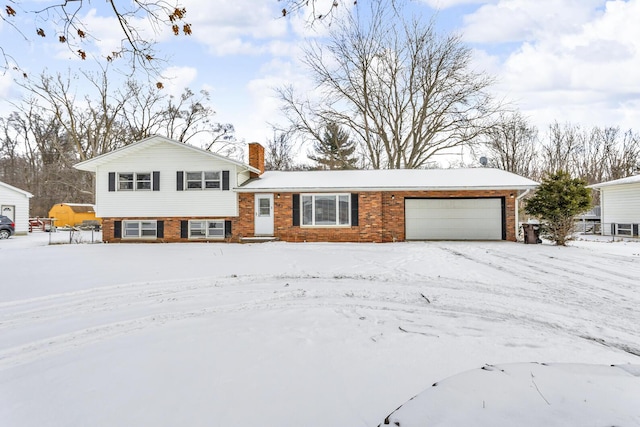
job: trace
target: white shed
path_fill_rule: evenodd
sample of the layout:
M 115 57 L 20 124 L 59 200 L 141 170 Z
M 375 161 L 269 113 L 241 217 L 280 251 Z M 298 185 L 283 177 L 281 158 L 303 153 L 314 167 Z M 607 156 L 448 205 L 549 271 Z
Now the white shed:
M 639 230 L 640 224 L 640 175 L 637 175 L 629 177 L 588 186 L 600 190 L 601 222 L 602 235 L 611 235 L 625 237 L 640 236 Z
M 22 190 L 0 181 L 0 212 L 1 214 L 10 218 L 15 222 L 15 235 L 26 235 L 29 230 L 29 199 L 34 196 L 26 191 Z

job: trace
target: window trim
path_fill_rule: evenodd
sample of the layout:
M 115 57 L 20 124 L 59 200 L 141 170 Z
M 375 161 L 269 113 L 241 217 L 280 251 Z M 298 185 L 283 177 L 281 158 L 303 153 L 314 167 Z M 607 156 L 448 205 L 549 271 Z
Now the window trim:
M 226 236 L 226 225 L 224 219 L 195 219 L 193 220 L 188 220 L 187 231 L 187 238 L 191 240 L 224 240 Z M 204 235 L 192 236 L 192 223 L 204 223 Z M 215 228 L 222 231 L 222 235 L 210 235 L 209 232 L 210 228 L 208 223 L 214 222 L 222 224 L 220 228 Z
M 351 193 L 301 193 L 300 196 L 299 209 L 300 227 L 309 228 L 347 228 L 351 227 L 352 221 L 352 197 Z M 336 205 L 336 222 L 333 224 L 316 224 L 316 196 L 331 196 L 335 197 Z M 311 214 L 312 224 L 305 224 L 305 220 L 304 215 L 305 211 L 304 206 L 304 201 L 305 197 L 312 197 L 312 210 Z M 340 219 L 340 197 L 345 197 L 347 202 L 346 212 L 347 214 L 347 218 L 346 223 L 342 224 L 339 223 Z
M 156 240 L 158 237 L 158 220 L 123 220 L 121 227 L 121 238 L 131 240 Z M 127 225 L 137 223 L 137 236 L 128 236 L 127 233 L 128 229 Z M 143 235 L 144 229 L 142 225 L 146 223 L 149 224 L 153 224 L 153 236 L 149 235 Z M 147 231 L 151 230 L 151 228 L 146 228 Z
M 221 191 L 223 186 L 223 171 L 219 170 L 205 170 L 200 171 L 184 171 L 183 177 L 184 181 L 183 189 L 187 191 Z M 196 182 L 195 178 L 191 180 L 187 178 L 189 174 L 194 174 L 199 172 L 200 176 L 200 187 L 194 188 L 189 188 L 189 182 Z M 209 173 L 217 174 L 218 178 L 216 179 L 207 179 L 205 175 Z M 207 182 L 217 182 L 219 186 L 215 187 L 207 187 Z
M 116 190 L 125 192 L 136 191 L 152 191 L 153 189 L 154 177 L 153 172 L 118 172 L 115 177 L 116 185 Z M 132 175 L 132 180 L 123 181 L 119 178 L 124 175 Z M 138 188 L 138 185 L 143 182 L 147 182 L 150 188 Z M 121 188 L 122 183 L 131 183 L 132 188 Z M 150 178 L 143 180 L 139 179 L 139 175 L 146 175 Z

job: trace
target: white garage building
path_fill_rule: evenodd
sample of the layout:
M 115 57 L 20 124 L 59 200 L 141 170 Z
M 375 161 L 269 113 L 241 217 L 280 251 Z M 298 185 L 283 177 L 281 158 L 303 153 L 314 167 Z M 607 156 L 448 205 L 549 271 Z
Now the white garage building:
M 0 181 L 0 210 L 1 214 L 10 218 L 15 222 L 15 229 L 16 235 L 26 235 L 29 230 L 29 199 L 34 196 L 30 193 Z

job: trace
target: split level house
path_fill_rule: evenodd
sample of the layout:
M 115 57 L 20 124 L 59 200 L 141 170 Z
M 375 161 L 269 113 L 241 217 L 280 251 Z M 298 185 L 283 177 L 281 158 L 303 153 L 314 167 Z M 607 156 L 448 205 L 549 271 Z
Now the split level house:
M 537 186 L 536 182 L 502 170 L 488 168 L 405 170 L 289 171 L 264 171 L 264 148 L 258 143 L 249 143 L 249 163 L 245 164 L 192 146 L 159 136 L 154 136 L 80 163 L 75 168 L 95 173 L 96 215 L 102 219 L 104 242 L 145 241 L 174 242 L 203 241 L 249 241 L 255 239 L 276 239 L 293 242 L 387 242 L 411 240 L 516 240 L 518 225 L 518 202 L 524 194 Z

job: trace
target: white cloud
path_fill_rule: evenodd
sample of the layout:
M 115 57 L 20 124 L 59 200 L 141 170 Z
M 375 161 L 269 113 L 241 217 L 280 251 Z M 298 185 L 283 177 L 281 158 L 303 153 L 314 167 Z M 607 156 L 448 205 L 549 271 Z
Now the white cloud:
M 492 0 L 419 0 L 434 9 L 441 10 L 457 6 L 466 5 L 470 5 L 488 3 L 493 3 L 497 0 L 490 1 Z
M 500 43 L 542 39 L 555 34 L 576 31 L 597 14 L 596 7 L 603 2 L 598 0 L 501 0 L 499 2 L 482 6 L 473 13 L 464 17 L 464 37 L 465 41 L 477 43 Z
M 179 97 L 184 91 L 184 89 L 190 87 L 194 81 L 195 82 L 198 75 L 198 69 L 191 67 L 169 67 L 162 72 L 164 89 L 162 90 L 166 93 L 172 96 Z
M 640 0 L 617 1 L 570 0 L 554 3 L 557 7 L 552 9 L 548 1 L 515 0 L 481 8 L 467 20 L 465 40 L 477 42 L 479 51 L 475 56 L 479 64 L 497 72 L 499 81 L 498 92 L 515 101 L 523 111 L 542 126 L 555 121 L 569 121 L 591 125 L 619 125 L 623 127 L 637 127 L 640 122 L 640 81 L 636 78 L 640 67 L 640 28 L 635 21 L 640 14 Z M 491 30 L 482 35 L 479 30 L 483 25 Z M 511 42 L 505 55 L 505 42 Z
M 227 0 L 188 0 L 183 2 L 187 10 L 186 21 L 192 25 L 193 35 L 189 36 L 207 46 L 210 52 L 215 55 L 246 54 L 259 54 L 269 49 L 264 46 L 269 40 L 284 38 L 287 34 L 288 21 L 279 17 L 276 3 L 264 2 L 258 2 L 251 0 L 235 0 L 231 3 Z M 168 35 L 168 30 L 164 37 L 174 37 Z

